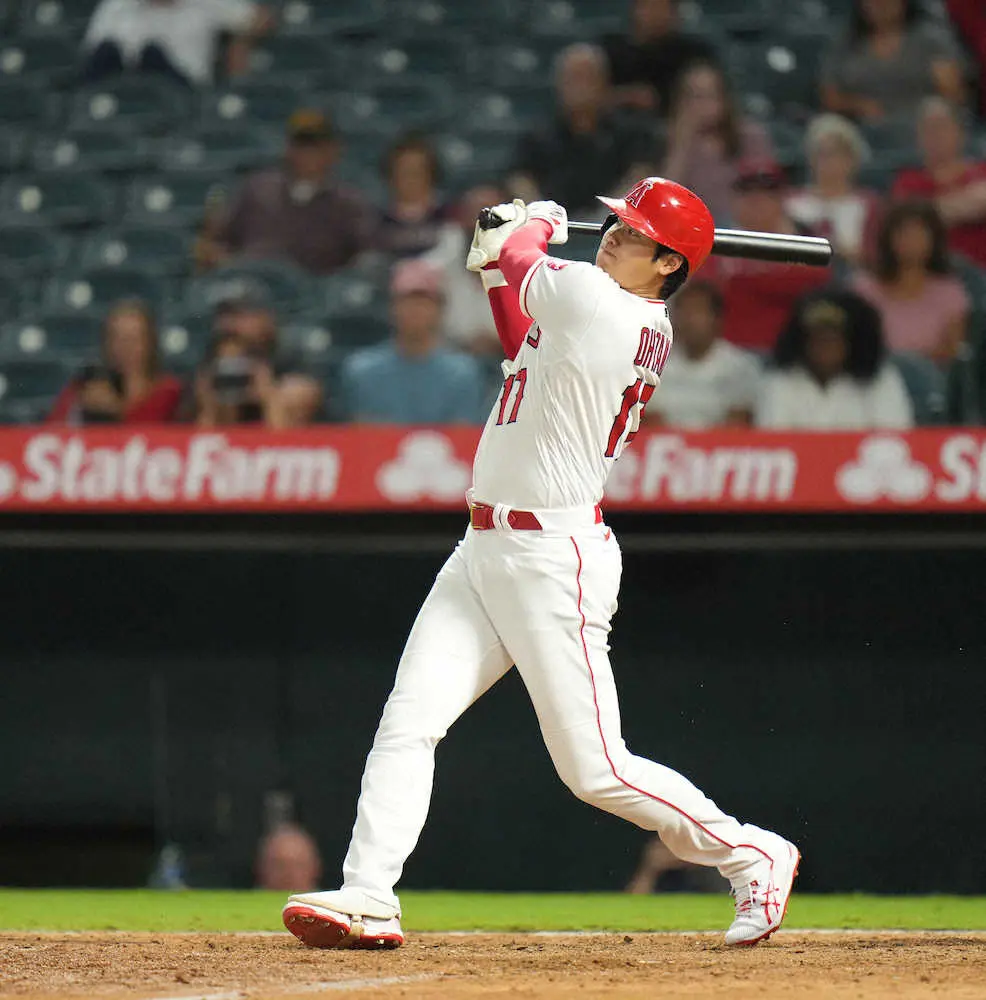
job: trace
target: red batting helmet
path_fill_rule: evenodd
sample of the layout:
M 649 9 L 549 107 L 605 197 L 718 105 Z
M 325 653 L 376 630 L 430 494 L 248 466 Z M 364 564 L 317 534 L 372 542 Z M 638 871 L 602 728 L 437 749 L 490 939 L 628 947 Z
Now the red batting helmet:
M 711 251 L 714 237 L 714 221 L 705 203 L 690 190 L 675 182 L 661 177 L 647 177 L 640 181 L 621 200 L 602 197 L 598 199 L 630 227 L 681 254 L 688 261 L 689 275 L 694 275 Z

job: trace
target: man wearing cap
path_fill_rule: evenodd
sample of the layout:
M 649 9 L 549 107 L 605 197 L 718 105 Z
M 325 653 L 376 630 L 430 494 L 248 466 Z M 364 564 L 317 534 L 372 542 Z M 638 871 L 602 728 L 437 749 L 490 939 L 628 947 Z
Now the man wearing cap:
M 292 114 L 287 125 L 287 145 L 282 165 L 253 173 L 245 181 L 218 230 L 218 237 L 206 255 L 215 264 L 230 256 L 282 259 L 292 261 L 314 274 L 329 274 L 346 266 L 371 247 L 375 223 L 371 209 L 360 193 L 340 185 L 332 176 L 339 154 L 339 141 L 325 113 L 314 109 L 300 109 Z
M 400 262 L 394 269 L 391 284 L 391 310 L 394 337 L 384 343 L 356 352 L 346 360 L 342 374 L 342 388 L 347 415 L 353 421 L 401 424 L 419 424 L 480 423 L 484 419 L 489 400 L 485 399 L 482 371 L 474 358 L 448 350 L 442 343 L 442 315 L 444 304 L 442 272 L 437 265 L 421 259 Z
M 710 263 L 707 275 L 721 290 L 723 299 L 723 333 L 726 339 L 737 346 L 757 351 L 770 351 L 801 295 L 826 283 L 829 279 L 824 269 L 764 262 L 747 259 L 715 257 Z M 780 234 L 797 234 L 806 231 L 787 215 L 785 207 L 787 184 L 783 169 L 770 159 L 745 161 L 740 164 L 733 188 L 733 212 L 738 228 Z

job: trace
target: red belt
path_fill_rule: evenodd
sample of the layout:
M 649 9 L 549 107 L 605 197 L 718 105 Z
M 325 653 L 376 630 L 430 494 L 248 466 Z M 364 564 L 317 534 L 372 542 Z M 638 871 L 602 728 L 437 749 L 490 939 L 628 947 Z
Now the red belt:
M 493 530 L 496 526 L 494 519 L 494 507 L 483 503 L 475 503 L 470 506 L 470 519 L 471 527 L 477 530 Z M 533 512 L 521 510 L 510 509 L 507 515 L 507 523 L 512 530 L 541 530 L 542 526 Z M 595 523 L 602 523 L 603 519 L 601 508 L 597 505 L 595 509 Z

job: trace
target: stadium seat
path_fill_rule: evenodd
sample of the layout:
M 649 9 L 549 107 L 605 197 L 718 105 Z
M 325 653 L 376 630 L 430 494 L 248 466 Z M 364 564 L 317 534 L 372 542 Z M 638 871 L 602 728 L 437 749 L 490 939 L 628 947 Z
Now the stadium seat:
M 227 198 L 230 178 L 222 174 L 194 173 L 170 173 L 138 178 L 130 186 L 126 196 L 127 202 L 124 221 L 128 224 L 157 225 L 185 228 L 196 226 L 201 220 L 208 201 Z
M 329 317 L 324 327 L 324 331 L 328 336 L 327 347 L 340 348 L 356 348 L 377 343 L 388 338 L 391 332 L 386 313 L 378 310 L 374 312 L 361 310 L 349 313 L 339 312 Z
M 190 264 L 191 238 L 184 232 L 156 226 L 129 226 L 102 230 L 86 237 L 79 255 L 79 263 L 84 270 L 97 269 L 136 268 L 148 274 L 180 275 L 186 272 Z
M 35 174 L 11 176 L 0 185 L 0 221 L 5 225 L 33 225 L 78 226 L 104 222 L 114 213 L 114 191 L 105 181 L 85 175 L 62 176 Z
M 279 332 L 279 344 L 289 352 L 301 355 L 305 360 L 318 362 L 326 357 L 332 350 L 333 338 L 327 323 L 313 320 L 311 321 L 299 321 L 283 325 Z
M 46 310 L 64 313 L 78 312 L 83 314 L 102 315 L 115 303 L 123 299 L 138 298 L 147 301 L 154 310 L 159 309 L 169 298 L 170 288 L 168 282 L 161 277 L 134 268 L 112 267 L 84 271 L 74 275 L 54 278 L 45 286 L 44 297 Z
M 97 358 L 100 352 L 102 331 L 102 318 L 97 316 L 55 313 L 26 318 L 5 324 L 0 329 L 0 351 L 5 359 L 19 358 L 30 359 L 57 357 L 67 363 Z
M 509 166 L 514 153 L 513 142 L 505 141 L 503 134 L 484 132 L 456 132 L 437 137 L 436 145 L 442 165 L 446 188 L 459 191 L 471 185 L 474 180 L 495 177 L 503 173 Z
M 270 298 L 275 309 L 282 316 L 309 310 L 314 298 L 313 283 L 309 275 L 289 262 L 270 260 L 241 260 L 194 279 L 186 286 L 184 304 L 187 311 L 194 314 L 208 314 L 224 298 L 255 288 L 263 289 Z
M 37 423 L 43 421 L 49 412 L 56 397 L 68 379 L 71 369 L 58 359 L 43 359 L 29 360 L 11 359 L 0 364 L 0 423 Z
M 494 87 L 499 86 L 525 85 L 543 88 L 550 86 L 552 82 L 554 58 L 561 46 L 557 39 L 539 39 L 531 37 L 514 44 L 497 46 L 492 52 L 488 68 L 490 81 Z
M 946 409 L 946 379 L 942 371 L 935 363 L 920 355 L 909 353 L 896 353 L 891 356 L 891 360 L 902 376 L 912 403 L 916 423 L 920 426 L 943 423 Z
M 86 131 L 43 137 L 36 142 L 31 154 L 31 164 L 34 169 L 48 173 L 98 172 L 103 173 L 128 173 L 144 169 L 152 163 L 152 151 L 147 141 L 121 133 L 97 131 Z
M 386 24 L 398 24 L 402 32 L 416 32 L 427 33 L 452 29 L 466 30 L 476 36 L 487 35 L 492 27 L 503 34 L 505 28 L 513 26 L 523 5 L 516 0 L 500 0 L 496 3 L 477 3 L 470 0 L 420 0 L 414 3 L 408 3 L 404 0 L 385 0 Z
M 20 18 L 20 32 L 29 36 L 50 35 L 72 38 L 80 36 L 84 31 L 98 0 L 27 0 Z
M 556 36 L 574 40 L 586 37 L 591 38 L 603 32 L 625 30 L 627 20 L 624 5 L 608 0 L 534 0 L 530 13 L 524 18 L 533 34 Z
M 30 80 L 52 86 L 58 86 L 69 81 L 75 75 L 80 60 L 78 46 L 69 39 L 60 37 L 22 37 L 0 42 L 0 78 Z
M 331 4 L 320 0 L 287 0 L 281 12 L 279 27 L 284 34 L 307 34 L 313 32 L 328 32 L 359 36 L 373 32 L 383 23 L 384 9 L 380 0 L 332 0 Z
M 782 5 L 769 3 L 764 0 L 702 0 L 702 9 L 706 18 L 721 26 L 722 30 L 732 35 L 755 36 L 768 28 Z
M 791 35 L 778 35 L 772 39 L 742 46 L 735 45 L 730 48 L 727 61 L 741 91 L 763 94 L 770 99 L 776 112 L 790 119 L 806 119 L 818 106 L 818 61 L 821 54 L 821 47 L 817 39 Z
M 554 113 L 554 95 L 550 86 L 537 89 L 525 87 L 500 87 L 494 90 L 483 89 L 463 95 L 457 120 L 470 122 L 477 126 L 481 125 L 488 131 L 500 131 L 512 133 L 544 123 L 552 118 Z
M 283 129 L 288 118 L 299 105 L 299 96 L 295 87 L 277 82 L 258 80 L 241 82 L 231 86 L 221 87 L 205 95 L 202 104 L 203 123 L 207 125 L 224 124 L 244 124 L 257 122 Z
M 460 86 L 462 81 L 475 75 L 481 67 L 477 59 L 478 53 L 468 36 L 445 31 L 432 36 L 392 37 L 371 51 L 361 63 L 370 73 L 369 79 L 401 79 L 409 74 L 422 77 L 434 75 L 446 78 L 455 86 Z
M 122 130 L 145 135 L 163 131 L 170 125 L 187 120 L 191 112 L 191 102 L 187 88 L 167 82 L 160 78 L 134 77 L 109 81 L 80 90 L 73 95 L 70 116 L 72 127 L 79 130 L 101 129 Z
M 28 137 L 23 130 L 0 128 L 0 172 L 7 173 L 18 170 L 24 165 L 29 147 Z
M 300 35 L 296 36 L 275 35 L 264 40 L 250 55 L 251 80 L 265 78 L 281 84 L 291 83 L 298 89 L 297 98 L 298 107 L 306 104 L 306 92 L 329 89 L 344 85 L 348 80 L 350 62 L 346 48 L 341 44 L 323 36 Z
M 46 125 L 54 125 L 58 122 L 61 112 L 60 95 L 47 93 L 42 86 L 22 80 L 0 80 L 0 122 L 5 128 L 14 125 L 33 128 Z
M 244 123 L 236 125 L 219 125 L 201 128 L 192 133 L 172 136 L 162 140 L 158 150 L 159 162 L 164 169 L 171 171 L 183 171 L 242 172 L 268 166 L 278 161 L 283 154 L 284 138 L 281 131 Z
M 13 268 L 17 273 L 32 275 L 55 270 L 66 262 L 69 251 L 66 239 L 63 235 L 38 227 L 5 228 L 0 245 L 0 268 Z
M 327 102 L 332 111 L 332 115 L 344 136 L 352 132 L 373 131 L 391 136 L 412 128 L 429 129 L 446 125 L 455 114 L 455 103 L 452 91 L 439 80 L 419 77 L 403 80 L 383 81 L 361 92 L 335 92 Z
M 161 362 L 165 368 L 182 373 L 189 373 L 203 360 L 211 334 L 211 317 L 203 315 L 175 314 L 166 317 L 159 327 L 159 342 Z
M 374 269 L 354 267 L 336 273 L 320 280 L 321 302 L 320 312 L 327 316 L 346 315 L 356 312 L 372 313 L 381 309 L 381 303 L 387 302 L 387 274 L 385 269 Z

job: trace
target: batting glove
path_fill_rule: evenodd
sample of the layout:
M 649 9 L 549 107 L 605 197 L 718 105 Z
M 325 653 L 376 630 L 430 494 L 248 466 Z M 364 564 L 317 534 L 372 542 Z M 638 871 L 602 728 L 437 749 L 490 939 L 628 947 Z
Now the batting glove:
M 548 241 L 551 244 L 565 244 L 568 239 L 568 221 L 566 208 L 553 201 L 538 201 L 530 203 L 527 207 L 527 220 L 540 219 L 549 223 L 552 227 L 552 231 Z
M 504 243 L 509 236 L 527 221 L 527 212 L 525 204 L 521 199 L 516 199 L 511 203 L 501 204 L 482 211 L 475 227 L 473 240 L 466 259 L 466 269 L 478 272 L 488 265 L 496 262 Z

